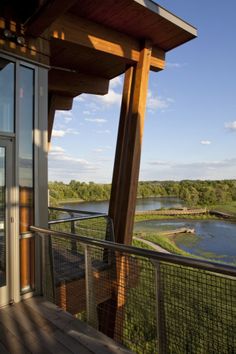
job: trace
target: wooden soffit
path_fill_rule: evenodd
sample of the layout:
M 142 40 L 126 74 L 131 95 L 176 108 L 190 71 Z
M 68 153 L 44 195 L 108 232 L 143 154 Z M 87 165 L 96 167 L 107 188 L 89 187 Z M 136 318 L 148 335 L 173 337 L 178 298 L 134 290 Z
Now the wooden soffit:
M 140 53 L 140 47 L 142 42 L 125 34 L 118 32 L 107 27 L 84 18 L 67 13 L 63 15 L 52 24 L 50 29 L 52 56 L 53 65 L 61 65 L 65 67 L 67 65 L 76 58 L 78 67 L 84 69 L 84 60 L 87 64 L 87 71 L 94 70 L 90 62 L 96 62 L 97 70 L 102 63 L 109 63 L 106 77 L 110 78 L 115 76 L 111 67 L 116 68 L 116 75 L 121 73 L 126 65 L 135 63 L 139 61 Z M 151 63 L 151 69 L 155 71 L 163 70 L 165 63 L 165 52 L 159 48 L 155 47 L 152 52 Z M 65 64 L 62 63 L 64 56 Z M 111 74 L 108 73 L 111 68 Z
M 154 47 L 156 46 L 165 51 L 168 51 L 196 37 L 197 35 L 197 31 L 194 27 L 157 4 L 153 1 L 149 0 L 92 0 L 77 0 L 76 2 L 69 11 L 73 14 L 103 25 L 137 39 L 149 39 Z
M 37 37 L 42 35 L 44 31 L 50 27 L 50 25 L 62 15 L 69 12 L 75 16 L 82 17 L 86 19 L 137 39 L 142 40 L 148 39 L 152 41 L 153 46 L 156 46 L 165 51 L 168 51 L 196 37 L 198 33 L 194 27 L 157 4 L 151 0 L 66 0 L 48 0 L 46 1 L 38 1 L 42 3 L 35 12 L 26 22 L 26 29 L 28 33 Z
M 122 73 L 127 65 L 139 62 L 140 50 L 145 39 L 152 41 L 152 56 L 150 69 L 154 71 L 163 70 L 165 63 L 165 52 L 170 50 L 196 37 L 197 33 L 195 28 L 150 0 L 56 0 L 48 0 L 42 2 L 38 9 L 25 23 L 26 33 L 31 36 L 47 38 L 50 40 L 51 58 L 49 63 L 53 66 L 59 66 L 63 68 L 86 72 L 95 71 L 94 74 L 107 78 L 111 78 Z M 97 69 L 90 67 L 96 62 Z M 77 63 L 72 65 L 76 57 Z

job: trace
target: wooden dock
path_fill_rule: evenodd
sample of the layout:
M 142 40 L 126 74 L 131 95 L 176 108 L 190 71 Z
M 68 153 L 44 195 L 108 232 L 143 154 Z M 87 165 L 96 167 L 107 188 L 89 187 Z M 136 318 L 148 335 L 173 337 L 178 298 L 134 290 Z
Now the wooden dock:
M 188 215 L 198 215 L 205 214 L 209 211 L 205 208 L 198 208 L 192 209 L 185 208 L 181 209 L 168 209 L 152 210 L 140 211 L 136 211 L 136 215 L 150 214 L 153 215 L 169 216 Z
M 5 307 L 0 309 L 0 354 L 27 354 L 31 353 L 40 354 L 69 354 L 73 353 L 80 354 L 102 354 L 121 353 L 119 354 L 132 353 L 103 334 L 77 319 L 41 297 L 34 297 L 19 303 Z
M 194 234 L 195 232 L 195 230 L 194 229 L 186 228 L 178 228 L 178 229 L 163 231 L 160 232 L 160 235 L 162 235 L 166 236 L 179 234 L 184 233 L 189 233 Z

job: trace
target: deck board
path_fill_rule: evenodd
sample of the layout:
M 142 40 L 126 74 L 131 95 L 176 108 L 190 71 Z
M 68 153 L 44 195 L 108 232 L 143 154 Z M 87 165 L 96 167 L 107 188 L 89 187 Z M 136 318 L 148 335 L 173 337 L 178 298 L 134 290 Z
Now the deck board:
M 34 297 L 17 304 L 5 307 L 0 309 L 0 354 L 11 354 L 26 354 L 30 353 L 39 354 L 68 354 L 72 353 L 89 354 L 94 353 L 99 354 L 122 353 L 131 353 L 101 333 L 93 329 L 93 328 L 78 320 L 70 314 L 64 311 L 41 297 Z

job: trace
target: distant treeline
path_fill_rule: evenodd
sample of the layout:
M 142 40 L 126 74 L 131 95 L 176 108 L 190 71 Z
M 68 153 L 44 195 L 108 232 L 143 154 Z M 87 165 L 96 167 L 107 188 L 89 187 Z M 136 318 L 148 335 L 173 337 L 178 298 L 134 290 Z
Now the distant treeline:
M 190 206 L 204 205 L 225 204 L 236 200 L 236 180 L 218 180 L 216 181 L 184 180 L 179 182 L 173 181 L 149 181 L 139 182 L 138 189 L 138 198 L 155 197 L 177 197 L 185 201 Z M 68 184 L 61 182 L 49 182 L 50 198 L 50 204 L 54 205 L 63 200 L 74 199 L 86 201 L 108 200 L 110 197 L 111 184 L 99 184 L 92 182 L 86 183 L 73 180 Z

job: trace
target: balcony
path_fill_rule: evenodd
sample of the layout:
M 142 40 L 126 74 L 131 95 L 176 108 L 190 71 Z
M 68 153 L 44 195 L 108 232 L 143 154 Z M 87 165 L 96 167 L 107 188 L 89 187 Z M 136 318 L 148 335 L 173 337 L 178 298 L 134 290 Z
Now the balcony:
M 44 295 L 63 309 L 71 313 L 89 325 L 111 337 L 118 343 L 136 353 L 218 353 L 236 353 L 236 268 L 207 261 L 168 254 L 117 244 L 113 240 L 111 221 L 104 215 L 94 215 L 78 216 L 76 211 L 69 217 L 63 218 L 58 209 L 59 215 L 59 220 L 50 223 L 51 230 L 32 227 L 32 231 L 39 233 L 46 244 L 48 252 L 46 259 L 45 277 L 46 287 Z
M 105 354 L 118 353 L 131 353 L 114 342 L 114 341 L 73 317 L 71 314 L 67 313 L 41 297 L 34 297 L 17 304 L 1 308 L 0 313 L 0 354 L 30 354 L 28 353 L 46 354 L 58 353 L 63 354 L 78 353 L 82 354 L 101 353 Z

